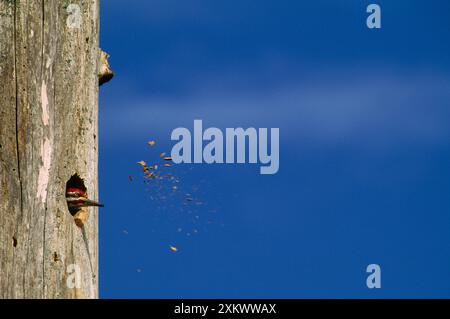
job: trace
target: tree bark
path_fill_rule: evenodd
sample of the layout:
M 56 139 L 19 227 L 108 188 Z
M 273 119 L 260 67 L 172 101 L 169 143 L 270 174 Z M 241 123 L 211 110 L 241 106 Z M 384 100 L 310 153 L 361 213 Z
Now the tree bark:
M 88 215 L 83 227 L 78 227 L 68 209 L 65 197 L 66 182 L 76 173 L 83 179 L 90 199 L 97 199 L 98 131 L 99 0 L 0 0 L 0 298 L 98 298 L 98 221 L 96 208 L 89 208 Z

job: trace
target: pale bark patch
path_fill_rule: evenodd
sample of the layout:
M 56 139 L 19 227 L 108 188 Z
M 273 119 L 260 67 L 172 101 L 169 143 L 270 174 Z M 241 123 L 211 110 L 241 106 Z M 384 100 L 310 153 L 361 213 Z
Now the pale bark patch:
M 41 95 L 42 115 L 42 119 L 43 123 L 45 126 L 49 125 L 49 121 L 48 102 L 47 87 L 45 81 L 43 81 L 41 87 Z
M 52 154 L 52 145 L 51 141 L 47 137 L 41 146 L 41 156 L 43 163 L 39 171 L 38 179 L 37 196 L 44 204 L 46 201 L 50 170 Z

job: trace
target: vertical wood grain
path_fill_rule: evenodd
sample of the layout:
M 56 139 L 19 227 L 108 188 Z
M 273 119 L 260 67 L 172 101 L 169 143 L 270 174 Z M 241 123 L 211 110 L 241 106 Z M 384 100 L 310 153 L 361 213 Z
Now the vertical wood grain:
M 83 230 L 76 225 L 67 208 L 65 197 L 66 181 L 76 172 L 84 179 L 90 198 L 97 199 L 98 131 L 98 66 L 99 0 L 60 1 L 54 0 L 0 0 L 0 217 L 0 298 L 98 298 L 98 221 L 96 208 L 89 208 L 89 218 Z M 80 268 L 80 287 L 67 286 L 67 280 L 72 278 L 67 271 L 70 264 Z M 80 8 L 81 24 L 73 24 L 73 4 Z

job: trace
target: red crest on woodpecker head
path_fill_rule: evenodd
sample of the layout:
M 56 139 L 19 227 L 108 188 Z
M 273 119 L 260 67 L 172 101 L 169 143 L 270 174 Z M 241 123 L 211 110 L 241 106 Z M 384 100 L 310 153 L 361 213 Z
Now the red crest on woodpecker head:
M 87 197 L 86 194 L 82 189 L 78 188 L 67 188 L 66 192 L 66 196 L 69 195 L 75 195 L 76 197 L 77 193 L 79 197 Z

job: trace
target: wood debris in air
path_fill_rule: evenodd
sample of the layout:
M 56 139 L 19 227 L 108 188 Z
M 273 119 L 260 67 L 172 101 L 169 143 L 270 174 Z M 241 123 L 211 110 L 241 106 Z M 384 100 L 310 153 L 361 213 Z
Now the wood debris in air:
M 178 252 L 178 248 L 174 246 L 170 246 L 170 250 L 173 252 Z
M 182 220 L 188 219 L 192 227 L 180 227 L 180 224 L 174 226 L 174 231 L 188 237 L 199 234 L 198 226 L 202 223 L 198 214 L 201 205 L 206 206 L 204 202 L 198 200 L 197 187 L 190 187 L 189 190 L 180 182 L 181 178 L 173 174 L 176 166 L 173 162 L 172 157 L 161 151 L 155 148 L 156 152 L 151 160 L 146 161 L 142 160 L 137 163 L 142 171 L 144 183 L 149 186 L 147 190 L 150 194 L 150 199 L 157 202 L 156 206 L 152 207 L 152 211 L 164 212 L 168 214 L 177 214 L 177 219 L 182 218 L 179 223 L 186 223 Z M 179 251 L 177 247 L 169 244 L 169 251 L 174 253 Z M 151 146 L 155 146 L 157 142 L 152 140 L 146 143 Z

